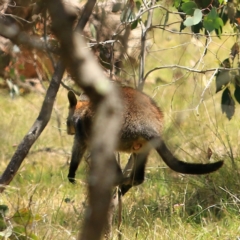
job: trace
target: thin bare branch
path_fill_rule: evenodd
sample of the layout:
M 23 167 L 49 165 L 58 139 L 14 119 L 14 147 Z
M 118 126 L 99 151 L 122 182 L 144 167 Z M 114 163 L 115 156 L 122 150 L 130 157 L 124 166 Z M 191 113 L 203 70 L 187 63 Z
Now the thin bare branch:
M 145 80 L 144 75 L 144 70 L 146 55 L 146 48 L 147 34 L 150 28 L 151 28 L 153 15 L 153 10 L 151 7 L 148 12 L 148 14 L 146 26 L 145 27 L 142 23 L 142 28 L 141 45 L 140 61 L 139 76 L 138 89 L 142 90 L 144 85 Z M 155 2 L 155 0 L 152 0 L 152 6 L 154 6 Z
M 147 6 L 146 9 L 140 12 L 139 13 L 133 21 L 137 19 L 138 19 L 147 12 L 148 12 L 155 9 L 160 8 L 164 10 L 169 13 L 179 15 L 179 14 L 184 15 L 185 15 L 187 14 L 183 12 L 173 11 L 172 11 L 165 7 L 161 5 L 156 5 L 152 4 L 152 6 L 148 8 Z
M 224 67 L 216 68 L 212 68 L 201 70 L 196 69 L 183 66 L 175 64 L 176 65 L 167 65 L 159 67 L 154 68 L 147 72 L 145 76 L 144 75 L 144 80 L 146 80 L 146 79 L 152 72 L 163 69 L 180 69 L 185 70 L 191 72 L 204 74 L 208 72 L 213 72 L 217 70 L 225 70 L 227 71 L 240 70 L 240 68 L 222 68 Z
M 188 35 L 195 36 L 193 35 L 205 37 L 207 36 L 203 33 L 196 33 L 198 34 L 191 32 L 187 32 L 177 31 L 174 29 L 169 29 L 165 27 L 169 27 L 170 25 L 177 24 L 181 23 L 183 21 L 179 21 L 165 25 L 153 25 L 152 28 L 155 28 L 167 31 L 168 32 L 175 34 Z M 227 33 L 223 34 L 225 33 L 221 34 L 221 37 L 226 36 L 230 37 L 234 36 L 238 36 L 238 33 Z M 212 34 L 211 37 L 214 38 L 218 38 L 220 37 L 215 34 Z
M 210 78 L 207 84 L 206 85 L 206 86 L 203 91 L 201 95 L 200 101 L 199 102 L 197 106 L 196 107 L 196 111 L 198 115 L 198 113 L 199 107 L 203 101 L 204 100 L 204 96 L 207 90 L 207 88 L 208 90 L 215 76 L 218 71 L 218 69 L 216 69 Z

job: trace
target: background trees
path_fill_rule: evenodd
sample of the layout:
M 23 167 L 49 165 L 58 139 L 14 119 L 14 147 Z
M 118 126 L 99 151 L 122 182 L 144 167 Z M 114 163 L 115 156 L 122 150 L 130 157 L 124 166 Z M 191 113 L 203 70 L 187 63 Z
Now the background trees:
M 13 146 L 17 145 L 17 149 L 5 149 L 3 159 L 11 159 L 10 164 L 4 163 L 0 184 L 10 183 L 33 144 L 40 135 L 50 119 L 60 83 L 66 88 L 74 88 L 77 92 L 81 86 L 99 108 L 99 117 L 108 118 L 106 109 L 113 110 L 111 117 L 112 123 L 96 129 L 92 150 L 100 163 L 108 160 L 107 153 L 97 154 L 97 149 L 103 144 L 114 147 L 114 138 L 113 129 L 117 132 L 118 106 L 117 95 L 113 89 L 105 86 L 107 78 L 142 89 L 150 93 L 159 103 L 166 114 L 165 133 L 168 142 L 176 147 L 176 153 L 187 159 L 201 159 L 208 162 L 210 158 L 230 158 L 235 168 L 222 173 L 229 182 L 227 186 L 223 184 L 216 185 L 220 177 L 218 173 L 212 177 L 195 178 L 169 175 L 167 170 L 160 171 L 153 162 L 151 193 L 145 192 L 147 186 L 137 189 L 133 196 L 136 205 L 127 203 L 128 215 L 125 217 L 133 229 L 133 235 L 145 236 L 148 231 L 153 233 L 153 225 L 157 229 L 170 224 L 174 216 L 189 219 L 194 223 L 209 224 L 213 219 L 221 223 L 225 213 L 229 214 L 238 210 L 238 200 L 236 186 L 238 173 L 235 157 L 238 151 L 238 126 L 237 119 L 232 119 L 231 124 L 226 124 L 226 120 L 220 113 L 220 109 L 229 119 L 233 118 L 239 98 L 239 3 L 235 1 L 184 1 L 148 2 L 132 1 L 115 3 L 88 1 L 87 5 L 71 1 L 24 1 L 2 1 L 0 22 L 1 48 L 0 65 L 1 87 L 8 87 L 11 97 L 34 91 L 41 92 L 44 98 L 40 95 L 21 96 L 9 105 L 8 95 L 2 101 L 8 108 L 2 108 L 2 115 L 12 121 L 2 121 L 2 129 L 8 129 L 9 137 L 4 133 L 1 137 L 3 144 Z M 14 223 L 17 227 L 22 226 L 20 233 L 27 237 L 34 233 L 40 240 L 44 234 L 39 229 L 35 231 L 32 225 L 38 219 L 42 224 L 45 220 L 39 207 L 37 217 L 33 217 L 33 206 L 41 206 L 39 198 L 40 192 L 49 191 L 45 189 L 28 190 L 31 186 L 21 185 L 20 174 L 17 180 L 7 188 L 8 195 L 12 191 L 20 199 L 18 206 L 12 206 L 12 199 L 2 195 L 10 204 L 5 203 L 2 212 L 3 230 L 13 237 L 16 232 L 8 222 L 8 217 L 17 214 L 26 221 Z M 58 103 L 55 107 L 55 128 L 49 128 L 49 135 L 43 135 L 46 144 L 36 146 L 30 151 L 30 168 L 37 176 L 33 161 L 39 163 L 39 159 L 45 158 L 38 153 L 49 155 L 49 151 L 57 152 L 56 145 L 63 156 L 61 164 L 65 163 L 70 151 L 70 140 L 62 132 L 64 116 L 66 90 L 60 90 Z M 20 117 L 16 116 L 16 108 L 10 115 L 6 113 L 14 108 L 15 103 L 20 108 L 30 107 L 22 98 L 35 102 L 31 99 L 40 98 L 43 102 L 41 110 L 29 123 L 33 126 L 28 130 L 29 126 L 16 138 L 16 127 L 23 124 L 21 120 L 25 112 L 18 113 Z M 80 217 L 74 201 L 80 201 L 68 196 L 69 192 L 59 198 L 71 207 L 71 214 Z M 99 193 L 90 192 L 89 199 L 108 197 L 103 212 L 107 209 L 109 202 L 109 188 Z M 30 194 L 26 199 L 20 200 L 21 193 L 12 190 L 11 186 L 16 186 Z M 90 174 L 104 174 L 104 163 L 93 168 Z M 94 232 L 85 227 L 86 234 L 97 234 L 92 239 L 99 237 L 103 227 L 100 223 L 98 231 Z M 113 139 L 109 138 L 107 142 L 101 140 L 102 132 L 109 131 Z M 51 172 L 55 172 L 59 167 L 59 162 L 53 165 Z M 145 219 L 146 228 L 141 229 L 142 225 L 141 218 Z M 159 201 L 167 206 L 162 208 L 155 204 Z M 64 215 L 65 208 L 59 207 L 58 212 Z M 144 206 L 142 213 L 138 213 L 138 206 Z M 5 212 L 5 205 L 10 209 L 10 215 Z M 68 72 L 61 80 L 66 66 Z M 156 191 L 153 199 L 147 196 Z M 43 174 L 49 174 L 50 170 L 42 170 Z M 24 171 L 26 184 L 28 171 Z M 206 200 L 200 198 L 206 195 L 210 196 Z M 22 215 L 27 212 L 27 221 Z M 31 156 L 35 151 L 37 158 Z M 65 189 L 73 187 L 66 184 Z M 79 34 L 86 38 L 84 42 Z M 183 187 L 176 185 L 180 181 Z M 89 54 L 91 48 L 94 55 Z M 62 182 L 66 181 L 63 174 Z M 61 141 L 55 141 L 60 136 Z M 233 170 L 236 175 L 233 180 Z M 159 178 L 164 180 L 159 184 Z M 147 198 L 148 204 L 143 203 Z M 150 213 L 149 218 L 144 218 Z M 24 135 L 22 142 L 18 144 Z M 97 65 L 96 60 L 102 68 Z

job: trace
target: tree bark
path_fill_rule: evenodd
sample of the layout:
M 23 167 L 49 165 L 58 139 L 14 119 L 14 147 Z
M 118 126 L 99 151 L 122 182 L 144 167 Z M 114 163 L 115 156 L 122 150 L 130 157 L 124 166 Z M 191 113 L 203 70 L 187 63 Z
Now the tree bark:
M 122 120 L 121 110 L 122 110 L 120 98 L 116 85 L 112 84 L 104 75 L 102 70 L 96 62 L 94 57 L 88 49 L 81 35 L 78 31 L 72 31 L 71 23 L 64 9 L 61 1 L 53 0 L 48 0 L 46 3 L 52 19 L 52 26 L 55 34 L 61 43 L 62 57 L 76 82 L 86 93 L 89 97 L 96 111 L 92 132 L 90 147 L 91 155 L 91 163 L 89 177 L 89 206 L 85 214 L 85 218 L 82 229 L 78 239 L 83 240 L 96 240 L 100 239 L 107 221 L 107 217 L 111 200 L 112 187 L 116 176 L 114 173 L 115 166 L 113 153 L 116 148 L 118 134 L 120 130 L 120 124 Z M 93 0 L 88 0 L 93 8 Z M 92 9 L 88 7 L 88 12 Z
M 65 68 L 62 63 L 63 62 L 58 62 L 53 75 L 51 82 L 49 86 L 39 115 L 33 125 L 25 136 L 22 141 L 19 145 L 11 160 L 6 169 L 0 178 L 0 192 L 3 192 L 5 188 L 12 180 L 29 151 L 31 147 L 40 135 L 46 126 L 50 119 L 54 102 L 56 97 Z

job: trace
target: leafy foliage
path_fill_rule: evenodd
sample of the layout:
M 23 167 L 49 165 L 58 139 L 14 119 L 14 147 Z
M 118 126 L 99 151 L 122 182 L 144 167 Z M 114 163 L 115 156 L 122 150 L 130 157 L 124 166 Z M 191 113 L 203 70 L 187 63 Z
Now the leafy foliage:
M 230 91 L 229 88 L 227 88 L 223 91 L 222 98 L 221 102 L 222 112 L 226 114 L 227 118 L 230 120 L 234 114 L 235 110 L 235 103 L 233 99 Z
M 195 9 L 193 15 L 193 17 L 189 17 L 184 21 L 184 25 L 188 27 L 189 26 L 195 25 L 199 23 L 202 19 L 202 13 L 200 9 Z
M 231 79 L 230 71 L 228 70 L 219 70 L 216 75 L 216 93 L 222 90 L 230 83 Z M 227 59 L 226 59 L 222 62 L 220 66 L 226 68 L 230 68 L 230 61 L 228 57 Z
M 223 20 L 218 16 L 217 9 L 214 7 L 213 7 L 208 15 L 205 16 L 203 22 L 203 26 L 206 30 L 210 32 L 216 29 L 217 30 L 221 29 L 221 28 L 223 25 Z
M 236 83 L 234 94 L 234 96 L 238 103 L 240 103 L 240 86 L 237 84 Z
M 211 32 L 215 31 L 218 37 L 220 38 L 222 33 L 222 29 L 227 22 L 229 21 L 232 27 L 233 31 L 239 33 L 240 27 L 240 20 L 239 1 L 231 0 L 232 1 L 220 0 L 207 0 L 203 1 L 193 0 L 175 0 L 174 5 L 178 10 L 180 15 L 183 20 L 180 26 L 180 31 L 187 27 L 191 27 L 192 33 L 199 33 L 202 29 L 207 38 Z M 238 70 L 233 70 L 234 60 L 238 59 L 239 59 L 239 44 L 238 40 L 232 45 L 230 56 L 228 57 L 220 63 L 220 68 L 215 76 L 216 76 L 216 93 L 223 91 L 222 96 L 221 102 L 222 112 L 226 114 L 227 118 L 230 120 L 234 114 L 235 110 L 235 101 L 240 102 L 240 81 L 239 83 L 240 75 L 239 67 L 240 65 L 238 60 L 236 61 L 238 66 L 234 68 Z M 231 89 L 234 89 L 232 93 Z M 205 55 L 207 51 L 206 49 Z
M 225 59 L 219 66 L 226 69 L 219 70 L 216 75 L 216 93 L 223 91 L 222 96 L 221 102 L 222 112 L 226 114 L 227 118 L 230 120 L 234 114 L 235 112 L 235 99 L 239 104 L 240 102 L 240 70 L 238 69 L 237 70 L 233 70 L 233 65 L 235 57 L 239 55 L 239 47 L 238 43 L 236 43 L 232 46 L 231 50 L 231 54 L 230 57 Z M 235 89 L 234 90 L 232 95 L 231 89 Z M 237 65 L 239 69 L 239 61 Z
M 183 12 L 184 12 L 188 15 L 193 15 L 195 10 L 196 8 L 197 10 L 197 4 L 195 2 L 191 2 L 191 1 L 189 2 L 185 2 L 183 3 L 181 9 L 182 7 Z
M 4 239 L 8 238 L 13 240 L 14 239 L 21 239 L 23 240 L 28 239 L 32 239 L 36 240 L 39 239 L 35 234 L 31 233 L 32 232 L 27 229 L 30 227 L 37 221 L 43 220 L 42 219 L 42 218 L 39 214 L 33 215 L 33 214 L 30 208 L 24 208 L 17 210 L 11 218 L 7 218 L 6 214 L 7 214 L 8 210 L 8 206 L 6 205 L 0 205 L 0 214 L 1 212 L 0 219 L 0 228 L 1 226 L 0 236 L 4 237 Z M 11 223 L 10 225 L 6 223 L 6 219 L 11 219 Z
M 211 0 L 201 1 L 181 0 L 183 1 L 175 0 L 174 5 L 178 10 L 180 15 L 183 20 L 183 25 L 182 23 L 180 27 L 180 31 L 186 27 L 190 27 L 194 33 L 198 33 L 203 29 L 206 35 L 210 32 L 215 31 L 220 38 L 222 33 L 222 28 L 229 19 L 232 24 L 234 29 L 237 29 L 236 22 L 238 26 L 239 24 L 238 17 L 239 13 L 237 1 L 216 0 L 212 1 Z

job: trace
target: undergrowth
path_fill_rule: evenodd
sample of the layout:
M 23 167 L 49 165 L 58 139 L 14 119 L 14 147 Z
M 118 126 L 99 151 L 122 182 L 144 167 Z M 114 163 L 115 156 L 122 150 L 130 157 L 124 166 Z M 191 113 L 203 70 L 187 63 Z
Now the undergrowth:
M 218 171 L 209 175 L 197 176 L 190 176 L 176 173 L 167 168 L 155 153 L 152 153 L 147 168 L 145 182 L 140 186 L 132 188 L 123 198 L 122 221 L 120 229 L 117 227 L 119 223 L 118 212 L 116 210 L 113 226 L 113 239 L 118 239 L 120 235 L 124 239 L 236 239 L 239 235 L 239 183 L 238 157 L 231 158 L 227 155 L 214 154 L 214 160 L 224 159 L 225 165 Z M 61 113 L 60 117 L 61 127 L 57 128 L 57 116 L 53 115 L 50 123 L 25 160 L 15 178 L 0 197 L 0 205 L 1 216 L 0 220 L 1 234 L 9 230 L 10 239 L 75 239 L 80 229 L 87 203 L 87 190 L 86 177 L 88 170 L 88 165 L 83 163 L 77 173 L 77 185 L 69 184 L 67 179 L 68 163 L 71 151 L 72 137 L 66 135 L 64 121 L 65 123 L 67 104 L 65 100 L 66 90 L 61 89 L 55 107 Z M 37 116 L 40 101 L 33 95 L 12 100 L 5 96 L 0 98 L 2 110 L 4 117 L 1 122 L 2 127 L 1 142 L 1 172 L 5 168 L 18 143 L 30 127 L 34 119 L 33 115 Z M 127 157 L 123 155 L 123 166 Z
M 116 210 L 113 226 L 113 239 L 144 239 L 154 240 L 161 239 L 238 239 L 240 235 L 239 202 L 240 197 L 239 186 L 239 121 L 237 118 L 239 109 L 237 105 L 235 115 L 230 122 L 221 114 L 220 103 L 220 95 L 214 95 L 214 91 L 208 91 L 204 97 L 204 102 L 196 108 L 200 101 L 200 96 L 205 87 L 206 80 L 203 76 L 196 80 L 194 74 L 184 74 L 182 70 L 162 70 L 161 79 L 156 78 L 161 73 L 155 71 L 149 78 L 143 90 L 153 97 L 163 110 L 165 117 L 164 138 L 169 148 L 178 158 L 187 161 L 208 163 L 210 161 L 224 160 L 224 166 L 218 171 L 209 175 L 193 176 L 178 174 L 167 168 L 156 153 L 152 153 L 147 166 L 145 182 L 140 186 L 132 188 L 123 198 L 122 223 L 118 230 L 119 218 Z M 67 135 L 65 123 L 67 115 L 67 91 L 61 87 L 58 95 L 50 122 L 27 156 L 14 179 L 0 197 L 0 236 L 9 236 L 9 239 L 57 239 L 61 240 L 70 239 L 76 239 L 81 226 L 87 204 L 87 181 L 88 165 L 83 161 L 77 173 L 77 185 L 72 185 L 67 181 L 68 166 L 73 138 Z M 32 93 L 12 99 L 7 95 L 6 91 L 2 91 L 0 97 L 1 112 L 0 131 L 0 168 L 3 173 L 17 146 L 29 129 L 37 117 L 44 96 Z M 188 64 L 192 59 L 199 59 L 200 50 L 192 42 L 190 38 L 181 36 L 181 42 L 189 41 L 187 49 L 182 45 L 178 50 L 174 49 L 173 55 L 182 56 L 186 53 L 193 53 L 181 60 Z M 159 65 L 166 64 L 165 59 L 171 65 L 173 58 L 167 58 L 171 53 L 159 50 L 162 46 L 154 45 L 157 51 L 153 53 L 149 52 L 150 58 L 158 59 Z M 176 45 L 166 33 L 156 36 L 156 42 L 160 42 L 167 48 Z M 146 64 L 148 69 L 154 68 L 155 61 L 150 61 Z M 122 156 L 124 164 L 128 156 Z M 213 57 L 206 60 L 211 62 Z

